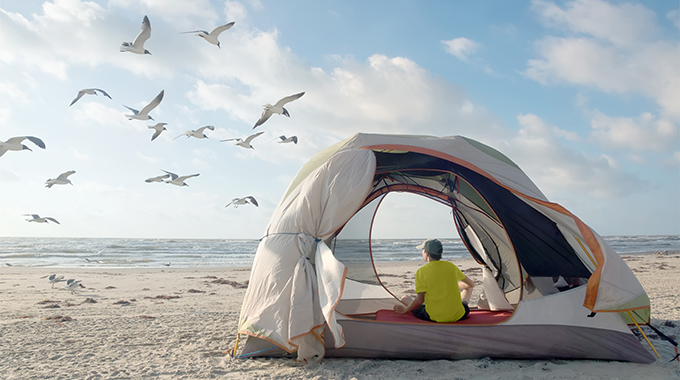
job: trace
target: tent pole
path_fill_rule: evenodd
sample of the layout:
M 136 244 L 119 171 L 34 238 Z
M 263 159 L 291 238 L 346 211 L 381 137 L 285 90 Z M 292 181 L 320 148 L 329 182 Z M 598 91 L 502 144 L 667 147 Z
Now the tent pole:
M 634 323 L 640 332 L 647 342 L 654 352 L 660 361 L 662 359 L 652 344 L 633 317 L 630 312 L 631 311 L 626 311 L 628 315 Z

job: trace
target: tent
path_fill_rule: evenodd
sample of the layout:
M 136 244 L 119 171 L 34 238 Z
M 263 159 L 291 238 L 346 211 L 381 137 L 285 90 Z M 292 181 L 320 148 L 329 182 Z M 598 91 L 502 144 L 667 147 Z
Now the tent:
M 298 361 L 307 362 L 330 357 L 399 358 L 404 359 L 527 358 L 600 359 L 649 363 L 654 360 L 627 325 L 649 322 L 649 298 L 631 270 L 597 233 L 563 207 L 549 201 L 517 165 L 495 149 L 463 136 L 442 137 L 368 134 L 359 133 L 318 153 L 299 171 L 278 205 L 258 246 L 240 316 L 237 343 L 232 352 L 236 357 L 271 356 L 296 356 Z M 451 208 L 453 217 L 452 228 L 456 228 L 463 242 L 484 273 L 484 292 L 490 303 L 489 310 L 474 310 L 464 322 L 440 324 L 397 315 L 390 310 L 400 301 L 383 284 L 372 260 L 369 238 L 368 249 L 342 250 L 339 234 L 359 211 L 375 210 L 389 192 L 405 192 L 421 195 Z

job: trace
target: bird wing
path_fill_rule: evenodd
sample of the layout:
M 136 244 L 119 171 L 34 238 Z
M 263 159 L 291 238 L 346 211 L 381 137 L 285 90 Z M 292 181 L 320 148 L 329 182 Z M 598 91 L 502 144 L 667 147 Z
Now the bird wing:
M 30 216 L 34 219 L 37 219 L 41 217 L 37 214 L 24 214 L 24 216 Z
M 163 171 L 171 176 L 171 179 L 174 180 L 178 178 L 178 175 L 174 173 L 163 170 L 161 171 Z
M 214 126 L 210 125 L 208 126 L 206 126 L 198 128 L 195 132 L 198 134 L 202 134 L 203 132 L 206 128 L 212 130 L 214 130 Z
M 159 105 L 162 100 L 164 96 L 164 90 L 162 90 L 150 103 L 141 110 L 142 114 L 144 114 L 148 115 L 148 113 Z
M 304 92 L 302 92 L 300 93 L 285 97 L 279 100 L 275 105 L 275 106 L 280 107 L 290 102 L 300 98 L 301 97 L 306 93 Z
M 57 220 L 51 217 L 45 217 L 46 220 L 49 220 L 54 222 L 55 223 L 60 224 Z
M 63 180 L 67 179 L 67 177 L 75 173 L 74 169 L 69 171 L 65 172 L 61 174 L 57 177 L 57 180 Z
M 242 140 L 239 138 L 232 138 L 228 139 L 220 140 L 220 142 L 233 141 L 238 140 Z
M 259 132 L 249 136 L 245 139 L 245 143 L 248 144 L 255 138 L 263 134 L 264 132 L 265 131 L 261 131 Z
M 139 111 L 130 107 L 123 105 L 125 107 L 131 111 L 131 113 L 132 111 L 134 115 L 136 115 L 140 112 Z
M 147 16 L 145 14 L 141 27 L 141 32 L 137 35 L 132 44 L 136 47 L 143 48 L 144 43 L 150 38 L 151 34 L 151 27 L 150 22 Z
M 75 99 L 71 102 L 69 106 L 71 106 L 76 102 L 83 96 L 84 96 L 85 92 L 81 90 L 82 91 L 79 91 Z
M 296 145 L 298 143 L 298 139 L 297 136 L 292 136 L 291 139 Z
M 42 140 L 36 137 L 32 136 L 25 136 L 25 138 L 32 142 L 39 147 L 43 149 L 45 149 L 46 146 Z
M 180 181 L 183 181 L 189 178 L 196 177 L 200 175 L 200 172 L 199 174 L 195 174 L 183 176 L 178 177 L 179 182 Z
M 155 129 L 155 132 L 152 137 L 151 140 L 152 141 L 158 137 L 162 132 L 164 130 L 161 128 L 157 128 L 159 129 Z M 149 127 L 152 128 L 154 127 Z
M 265 108 L 262 113 L 260 118 L 255 124 L 253 128 L 254 129 L 266 122 L 271 116 L 272 115 L 272 111 L 266 108 Z
M 251 196 L 247 196 L 246 199 L 251 203 L 257 207 L 259 206 L 255 198 Z
M 101 92 L 102 94 L 110 99 L 112 99 L 108 93 L 107 93 L 103 90 L 95 88 L 94 90 L 97 91 Z
M 20 144 L 23 140 L 27 138 L 26 136 L 19 136 L 17 137 L 13 137 L 4 142 L 7 144 Z
M 230 29 L 235 23 L 236 22 L 230 22 L 230 23 L 214 28 L 210 33 L 210 35 L 212 35 L 216 37 L 220 35 L 219 34 L 226 30 Z
M 180 137 L 185 136 L 185 135 L 188 136 L 195 131 L 191 130 L 189 130 L 180 135 L 174 138 L 173 140 L 175 140 Z
M 206 31 L 202 30 L 196 30 L 192 31 L 180 32 L 180 34 L 199 33 L 203 33 L 207 35 L 210 34 Z

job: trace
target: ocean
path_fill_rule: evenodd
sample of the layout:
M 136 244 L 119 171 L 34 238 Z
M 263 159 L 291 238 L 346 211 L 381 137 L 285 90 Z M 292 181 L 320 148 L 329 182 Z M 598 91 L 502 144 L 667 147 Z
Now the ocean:
M 102 268 L 161 268 L 167 266 L 189 268 L 224 267 L 250 267 L 260 240 L 188 239 L 76 238 L 46 238 L 0 237 L 0 265 L 65 268 L 89 267 Z M 680 251 L 680 235 L 665 235 L 663 236 L 607 236 L 603 237 L 618 254 L 654 253 L 660 251 Z M 371 243 L 374 261 L 417 261 L 422 259 L 420 253 L 415 247 L 422 242 L 422 239 L 374 239 Z M 342 256 L 344 260 L 360 262 L 368 260 L 367 252 L 368 240 L 339 240 L 336 246 L 338 256 Z M 453 259 L 471 257 L 459 239 L 441 239 L 447 256 Z

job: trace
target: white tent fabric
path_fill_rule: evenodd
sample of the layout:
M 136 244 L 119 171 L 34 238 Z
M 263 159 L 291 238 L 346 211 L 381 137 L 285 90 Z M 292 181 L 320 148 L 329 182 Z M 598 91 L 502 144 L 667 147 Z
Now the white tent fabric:
M 298 350 L 298 361 L 308 361 L 323 357 L 324 347 L 320 334 L 327 322 L 337 342 L 342 342 L 342 330 L 335 320 L 333 310 L 341 294 L 344 277 L 344 266 L 335 260 L 321 238 L 332 233 L 345 223 L 358 209 L 366 197 L 374 177 L 375 157 L 371 150 L 350 150 L 335 155 L 314 171 L 284 199 L 270 221 L 267 233 L 258 248 L 249 283 L 258 285 L 248 287 L 242 308 L 239 331 L 267 339 L 290 352 Z M 321 267 L 324 271 L 324 276 L 317 276 L 317 271 Z M 319 260 L 316 271 L 312 263 L 313 259 Z

